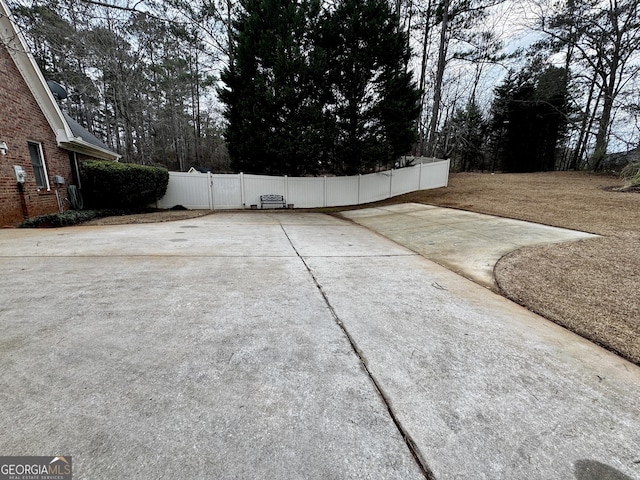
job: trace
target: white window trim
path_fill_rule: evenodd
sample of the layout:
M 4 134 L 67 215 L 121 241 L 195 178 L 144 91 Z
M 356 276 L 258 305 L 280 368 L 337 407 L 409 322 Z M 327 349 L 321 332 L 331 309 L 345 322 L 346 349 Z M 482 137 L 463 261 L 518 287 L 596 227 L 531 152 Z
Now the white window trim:
M 32 144 L 37 146 L 40 159 L 42 163 L 43 171 L 45 186 L 43 187 L 38 187 L 38 190 L 46 189 L 47 192 L 51 190 L 49 181 L 47 168 L 42 147 L 42 143 L 40 142 L 28 140 L 27 143 Z M 31 157 L 31 153 L 29 150 L 30 159 L 33 169 L 33 163 Z

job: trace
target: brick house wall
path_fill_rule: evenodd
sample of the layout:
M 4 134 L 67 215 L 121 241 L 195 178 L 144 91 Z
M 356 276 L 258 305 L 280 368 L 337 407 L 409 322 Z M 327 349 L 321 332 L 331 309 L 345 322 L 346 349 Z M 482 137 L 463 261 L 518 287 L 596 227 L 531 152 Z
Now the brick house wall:
M 71 166 L 69 152 L 58 147 L 55 136 L 52 129 L 15 64 L 4 45 L 0 42 L 0 142 L 5 141 L 8 148 L 7 155 L 0 155 L 0 226 L 16 225 L 26 217 L 58 212 L 58 205 L 52 177 L 58 175 L 64 177 L 66 183 L 61 189 L 61 194 L 66 194 L 66 188 L 72 181 Z M 42 189 L 38 191 L 27 142 L 40 142 L 51 190 Z M 18 190 L 13 165 L 20 165 L 25 170 L 27 177 L 22 193 Z

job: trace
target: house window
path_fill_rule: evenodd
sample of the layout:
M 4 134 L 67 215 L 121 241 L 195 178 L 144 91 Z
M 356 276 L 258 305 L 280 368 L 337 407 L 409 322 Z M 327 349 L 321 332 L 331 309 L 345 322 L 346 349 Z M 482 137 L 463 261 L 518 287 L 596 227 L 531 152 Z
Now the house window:
M 30 155 L 36 183 L 38 189 L 45 189 L 49 190 L 49 185 L 46 167 L 42 150 L 42 147 L 40 143 L 28 142 L 29 151 Z

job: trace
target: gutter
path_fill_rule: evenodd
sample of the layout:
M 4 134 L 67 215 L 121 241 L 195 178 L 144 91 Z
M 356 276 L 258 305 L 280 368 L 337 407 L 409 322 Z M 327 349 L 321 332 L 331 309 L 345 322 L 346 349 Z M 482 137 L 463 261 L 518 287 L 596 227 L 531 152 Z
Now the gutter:
M 61 148 L 105 160 L 118 161 L 122 156 L 109 150 L 98 147 L 85 141 L 80 137 L 74 137 L 65 141 L 58 141 L 58 144 Z
M 95 145 L 86 141 L 81 137 L 76 137 L 72 135 L 68 135 L 66 131 L 62 129 L 59 129 L 56 136 L 57 145 L 63 149 L 90 156 L 105 160 L 119 161 L 122 156 L 112 151 Z

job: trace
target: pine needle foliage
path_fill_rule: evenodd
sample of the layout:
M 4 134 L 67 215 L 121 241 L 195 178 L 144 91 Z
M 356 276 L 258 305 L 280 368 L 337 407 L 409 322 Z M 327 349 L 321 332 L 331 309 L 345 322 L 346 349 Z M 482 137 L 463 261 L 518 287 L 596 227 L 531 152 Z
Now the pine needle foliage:
M 242 14 L 234 25 L 231 65 L 221 75 L 226 86 L 219 91 L 227 123 L 226 138 L 234 169 L 250 173 L 302 175 L 325 173 L 347 174 L 362 173 L 387 164 L 408 152 L 415 140 L 415 124 L 418 114 L 419 93 L 407 68 L 410 53 L 406 33 L 401 31 L 398 18 L 391 10 L 386 0 L 341 0 L 330 9 L 324 8 L 318 0 L 244 0 Z

